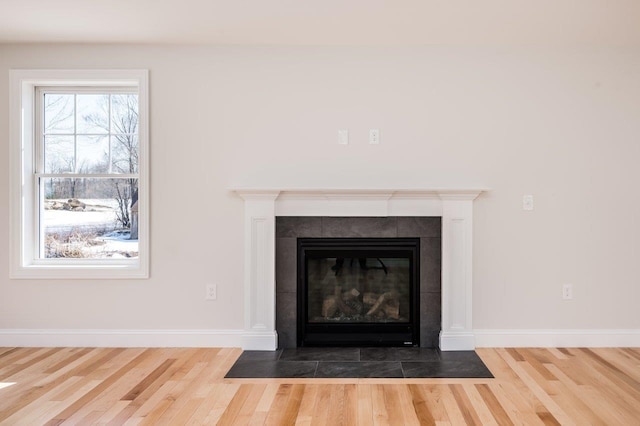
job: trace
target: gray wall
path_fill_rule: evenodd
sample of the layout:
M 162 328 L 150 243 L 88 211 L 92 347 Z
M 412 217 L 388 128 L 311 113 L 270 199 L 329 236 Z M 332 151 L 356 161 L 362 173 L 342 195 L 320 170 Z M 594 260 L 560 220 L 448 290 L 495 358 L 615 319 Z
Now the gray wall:
M 0 336 L 13 336 L 23 330 L 68 331 L 107 330 L 131 341 L 129 330 L 175 330 L 214 336 L 239 335 L 244 329 L 244 201 L 229 189 L 241 187 L 320 188 L 490 187 L 473 204 L 473 329 L 502 335 L 500 346 L 511 346 L 540 332 L 549 338 L 536 344 L 559 344 L 563 331 L 640 330 L 640 190 L 640 120 L 640 50 L 636 47 L 590 47 L 508 48 L 437 46 L 398 48 L 157 46 L 24 44 L 0 46 L 0 171 L 0 294 Z M 9 241 L 9 145 L 9 111 L 9 68 L 146 68 L 150 74 L 151 278 L 147 280 L 12 280 L 8 278 Z M 337 145 L 337 129 L 349 128 L 350 145 Z M 218 300 L 204 300 L 206 284 L 218 285 Z M 380 145 L 367 144 L 369 128 L 381 129 Z M 534 194 L 535 211 L 522 210 L 522 195 Z M 562 284 L 573 284 L 573 301 L 562 300 Z

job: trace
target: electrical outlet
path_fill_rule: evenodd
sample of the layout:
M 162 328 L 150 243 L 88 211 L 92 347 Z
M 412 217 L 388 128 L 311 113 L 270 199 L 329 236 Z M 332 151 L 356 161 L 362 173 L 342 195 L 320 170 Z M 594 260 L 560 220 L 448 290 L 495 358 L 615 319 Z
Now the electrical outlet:
M 217 298 L 217 286 L 214 284 L 207 284 L 205 288 L 206 292 L 205 293 L 205 300 L 216 300 Z
M 531 211 L 534 210 L 534 204 L 533 195 L 524 195 L 523 198 L 523 210 L 527 211 Z
M 564 284 L 562 288 L 562 296 L 563 300 L 571 300 L 573 299 L 572 286 L 571 284 Z
M 380 142 L 380 134 L 379 129 L 370 129 L 369 132 L 369 143 L 372 144 L 379 144 Z

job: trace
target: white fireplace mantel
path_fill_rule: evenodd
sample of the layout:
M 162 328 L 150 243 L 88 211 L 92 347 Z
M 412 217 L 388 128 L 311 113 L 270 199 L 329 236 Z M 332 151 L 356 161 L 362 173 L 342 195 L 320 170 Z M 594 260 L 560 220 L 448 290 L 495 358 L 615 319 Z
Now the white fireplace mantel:
M 274 350 L 278 347 L 275 325 L 275 216 L 438 216 L 442 217 L 442 330 L 440 336 L 440 350 L 470 350 L 475 348 L 475 338 L 472 325 L 472 241 L 473 200 L 487 188 L 427 188 L 419 189 L 361 188 L 235 188 L 234 192 L 244 199 L 245 235 L 245 275 L 244 286 L 245 328 L 244 349 L 259 350 Z

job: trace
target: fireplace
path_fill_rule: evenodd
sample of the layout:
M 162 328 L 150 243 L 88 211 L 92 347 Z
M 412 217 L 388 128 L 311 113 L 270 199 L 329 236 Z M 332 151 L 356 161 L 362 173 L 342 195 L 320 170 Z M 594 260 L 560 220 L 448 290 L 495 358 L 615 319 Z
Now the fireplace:
M 441 302 L 442 229 L 440 217 L 379 217 L 277 216 L 275 222 L 275 319 L 279 348 L 329 344 L 344 345 L 358 332 L 368 336 L 360 336 L 360 345 L 378 345 L 438 347 L 442 321 Z M 310 272 L 310 277 L 319 281 L 313 283 L 311 304 L 307 301 L 305 269 Z M 352 302 L 356 311 L 362 308 L 366 322 L 346 308 Z M 398 303 L 398 319 L 391 319 L 396 299 Z M 335 295 L 337 285 L 344 294 L 339 301 Z M 334 302 L 345 302 L 340 310 L 329 305 Z M 381 303 L 367 316 L 382 295 Z M 379 310 L 386 310 L 383 317 Z
M 297 242 L 297 346 L 417 346 L 419 342 L 419 288 L 420 238 L 299 238 Z
M 478 187 L 432 188 L 300 188 L 244 187 L 231 190 L 244 199 L 244 329 L 238 331 L 243 349 L 258 350 L 276 350 L 281 339 L 292 339 L 277 326 L 276 310 L 295 316 L 296 308 L 295 289 L 295 274 L 292 282 L 276 283 L 276 253 L 290 253 L 295 260 L 295 245 L 291 247 L 287 241 L 293 235 L 277 236 L 276 217 L 423 217 L 441 217 L 441 291 L 440 297 L 426 297 L 422 281 L 420 288 L 421 304 L 437 303 L 441 327 L 434 344 L 444 351 L 474 349 L 472 273 L 473 257 L 473 200 L 487 188 Z M 424 344 L 422 319 L 420 346 Z M 282 310 L 275 305 L 287 305 L 289 310 Z M 275 250 L 279 244 L 285 244 L 284 250 Z M 281 284 L 287 291 L 277 288 Z M 297 344 L 294 336 L 291 344 Z M 333 237 L 327 234 L 318 237 Z M 286 317 L 278 321 L 288 321 Z M 421 272 L 428 270 L 421 267 Z

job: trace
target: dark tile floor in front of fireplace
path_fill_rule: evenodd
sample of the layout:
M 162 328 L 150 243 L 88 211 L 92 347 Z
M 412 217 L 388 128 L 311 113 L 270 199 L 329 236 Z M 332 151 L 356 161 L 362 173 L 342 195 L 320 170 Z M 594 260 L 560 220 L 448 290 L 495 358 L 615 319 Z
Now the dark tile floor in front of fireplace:
M 452 351 L 442 352 L 437 349 L 417 348 L 389 348 L 385 347 L 367 348 L 306 348 L 281 349 L 276 351 L 244 351 L 226 375 L 225 378 L 494 378 L 475 351 Z

